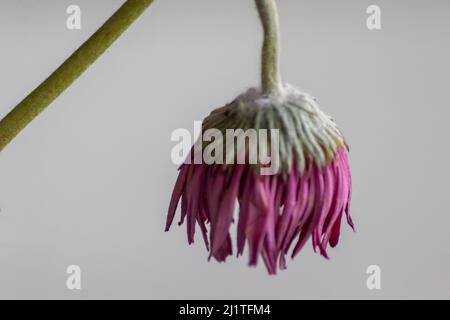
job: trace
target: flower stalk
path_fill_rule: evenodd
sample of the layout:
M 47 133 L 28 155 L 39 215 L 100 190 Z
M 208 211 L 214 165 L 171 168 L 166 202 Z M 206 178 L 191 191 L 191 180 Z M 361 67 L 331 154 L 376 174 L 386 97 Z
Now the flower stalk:
M 128 28 L 153 2 L 153 0 L 127 0 L 103 25 L 52 74 L 0 121 L 0 152 L 34 119 L 44 110 L 95 62 Z
M 278 12 L 275 0 L 255 0 L 264 31 L 264 40 L 262 52 L 261 85 L 263 94 L 267 95 L 278 96 L 282 89 L 282 83 L 280 69 L 280 33 Z

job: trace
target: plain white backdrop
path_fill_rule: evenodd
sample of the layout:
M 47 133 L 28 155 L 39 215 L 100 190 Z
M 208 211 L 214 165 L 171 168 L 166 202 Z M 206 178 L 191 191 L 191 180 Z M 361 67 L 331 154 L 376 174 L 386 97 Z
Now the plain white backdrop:
M 207 254 L 199 237 L 194 246 L 188 247 L 184 228 L 175 228 L 169 233 L 163 232 L 167 207 L 178 170 L 170 160 L 172 130 L 178 128 L 193 129 L 193 124 L 249 87 L 258 84 L 261 31 L 252 0 L 158 0 L 101 59 L 0 154 L 0 298 L 145 298 L 222 299 L 261 298 L 271 299 L 332 298 L 450 298 L 450 216 L 449 207 L 450 155 L 448 139 L 450 134 L 449 55 L 450 5 L 449 1 L 362 0 L 331 1 L 279 0 L 282 34 L 284 79 L 317 97 L 322 108 L 336 119 L 351 147 L 350 157 L 354 180 L 353 216 L 357 227 L 357 234 L 344 225 L 340 246 L 330 252 L 331 260 L 327 261 L 313 253 L 310 245 L 276 277 L 269 277 L 261 264 L 257 269 L 248 269 L 246 256 L 220 264 L 207 261 Z M 3 0 L 0 4 L 0 116 L 4 115 L 48 75 L 119 7 L 122 1 L 52 0 Z M 66 27 L 66 7 L 77 3 L 82 9 L 82 30 L 69 32 Z M 366 26 L 366 7 L 375 3 L 382 8 L 382 31 L 369 31 Z M 379 265 L 382 272 L 382 291 L 369 291 L 366 286 L 366 268 L 371 265 Z M 78 264 L 82 271 L 82 290 L 66 289 L 66 267 Z

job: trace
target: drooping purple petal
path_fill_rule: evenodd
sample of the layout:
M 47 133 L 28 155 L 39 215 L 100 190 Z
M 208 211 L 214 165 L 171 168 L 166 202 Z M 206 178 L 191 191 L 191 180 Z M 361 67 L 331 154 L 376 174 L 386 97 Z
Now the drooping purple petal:
M 300 178 L 299 186 L 296 197 L 297 198 L 296 205 L 294 209 L 293 216 L 287 232 L 283 241 L 282 246 L 283 253 L 286 254 L 288 251 L 294 237 L 295 230 L 297 229 L 301 222 L 301 220 L 304 215 L 308 205 L 309 192 L 309 179 L 308 175 L 304 175 L 304 176 Z
M 296 193 L 297 189 L 298 179 L 295 173 L 291 173 L 288 177 L 286 183 L 286 195 L 285 200 L 283 204 L 283 209 L 282 214 L 278 221 L 277 228 L 277 244 L 280 249 L 281 247 L 286 235 L 286 233 L 293 216 L 296 203 Z
M 214 215 L 215 219 L 214 225 L 215 231 L 214 236 L 211 242 L 211 249 L 213 254 L 220 248 L 228 235 L 229 229 L 233 219 L 233 216 L 237 200 L 237 196 L 239 189 L 240 181 L 241 177 L 244 167 L 243 165 L 238 165 L 230 170 L 233 170 L 226 184 L 226 188 L 221 195 L 220 204 L 218 208 L 217 207 L 218 212 Z M 218 174 L 224 175 L 227 173 L 225 172 L 221 172 Z
M 185 187 L 185 183 L 189 167 L 186 165 L 181 165 L 179 175 L 173 191 L 169 207 L 165 231 L 169 231 L 175 215 L 178 204 L 179 201 L 183 193 Z
M 344 175 L 343 169 L 335 162 L 333 166 L 334 171 L 337 178 L 336 191 L 333 201 L 332 207 L 329 220 L 326 226 L 322 241 L 322 246 L 326 251 L 326 247 L 331 237 L 336 224 L 340 227 L 340 222 L 344 209 L 344 205 L 346 204 L 348 193 L 348 184 L 347 179 Z M 337 235 L 337 239 L 333 239 L 338 242 L 339 233 Z
M 264 181 L 268 177 L 261 177 L 260 179 L 256 179 L 254 188 L 254 192 L 249 199 L 249 206 L 248 219 L 246 227 L 246 235 L 249 245 L 249 257 L 250 255 L 249 264 L 252 265 L 257 265 L 258 255 L 261 252 L 266 230 L 266 216 L 269 212 L 267 195 L 264 186 Z
M 194 170 L 190 181 L 189 182 L 189 187 L 187 191 L 188 206 L 187 217 L 187 227 L 188 243 L 191 244 L 194 242 L 195 226 L 197 219 L 200 214 L 200 203 L 201 197 L 197 196 L 202 193 L 202 188 L 203 180 L 206 168 L 204 164 L 194 165 Z
M 355 227 L 350 214 L 350 210 L 352 195 L 352 180 L 347 153 L 344 151 L 342 151 L 338 153 L 338 159 L 340 159 L 340 163 L 344 170 L 345 171 L 348 183 L 350 186 L 347 200 L 347 204 L 345 209 L 347 221 L 354 231 L 355 231 Z
M 317 226 L 314 231 L 313 240 L 314 246 L 319 248 L 322 256 L 328 258 L 325 248 L 321 244 L 320 238 L 321 238 L 325 221 L 328 216 L 332 202 L 334 194 L 335 184 L 335 180 L 331 166 L 327 165 L 323 170 L 324 180 L 324 190 L 323 201 L 321 210 L 318 221 Z
M 253 171 L 247 171 L 243 182 L 243 186 L 240 192 L 239 199 L 239 217 L 237 229 L 237 254 L 238 256 L 242 255 L 244 250 L 246 239 L 246 226 L 248 221 L 249 209 L 249 202 L 250 204 L 249 198 L 253 191 Z

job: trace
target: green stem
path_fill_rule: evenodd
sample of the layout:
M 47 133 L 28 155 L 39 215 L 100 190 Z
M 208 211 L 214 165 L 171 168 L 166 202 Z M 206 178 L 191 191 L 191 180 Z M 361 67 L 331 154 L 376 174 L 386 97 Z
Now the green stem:
M 90 66 L 94 63 L 135 20 L 153 3 L 153 0 L 127 0 L 103 25 L 53 73 L 21 102 L 7 115 L 0 122 L 0 152 L 36 117 L 76 80 Z
M 280 50 L 280 43 L 279 22 L 277 6 L 275 0 L 255 0 L 256 4 L 264 30 L 264 40 L 262 52 L 262 58 L 261 83 L 263 94 L 270 95 L 279 95 L 282 89 L 282 84 L 279 64 Z

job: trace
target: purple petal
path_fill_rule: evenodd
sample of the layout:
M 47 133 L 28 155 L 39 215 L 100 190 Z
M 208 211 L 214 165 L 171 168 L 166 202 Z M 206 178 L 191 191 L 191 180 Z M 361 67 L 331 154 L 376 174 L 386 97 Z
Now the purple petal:
M 181 197 L 183 193 L 185 187 L 185 183 L 187 175 L 188 170 L 188 166 L 184 165 L 180 166 L 180 170 L 174 189 L 172 193 L 171 199 L 168 211 L 168 214 L 166 222 L 166 226 L 165 231 L 169 231 L 174 219 L 179 200 Z

